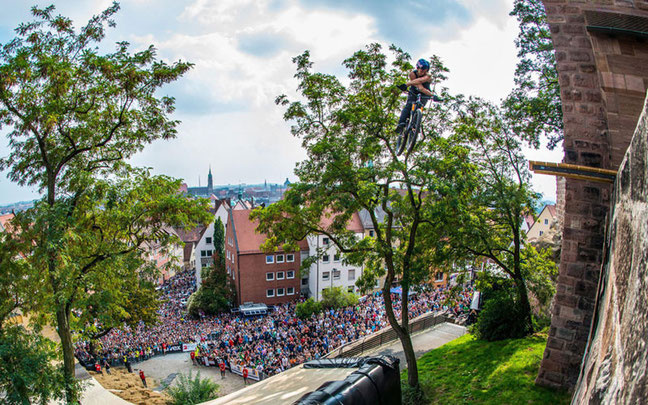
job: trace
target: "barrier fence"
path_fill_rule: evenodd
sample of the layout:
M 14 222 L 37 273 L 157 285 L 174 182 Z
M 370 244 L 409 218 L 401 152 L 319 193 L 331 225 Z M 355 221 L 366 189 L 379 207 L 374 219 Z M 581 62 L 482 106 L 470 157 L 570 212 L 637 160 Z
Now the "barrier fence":
M 398 339 L 396 332 L 389 326 L 380 331 L 355 341 L 342 346 L 326 354 L 323 358 L 346 357 L 354 357 L 362 355 L 366 351 L 371 350 L 382 345 Z M 420 316 L 409 323 L 409 332 L 414 333 L 445 322 L 452 322 L 452 319 L 444 312 L 440 313 L 428 313 Z

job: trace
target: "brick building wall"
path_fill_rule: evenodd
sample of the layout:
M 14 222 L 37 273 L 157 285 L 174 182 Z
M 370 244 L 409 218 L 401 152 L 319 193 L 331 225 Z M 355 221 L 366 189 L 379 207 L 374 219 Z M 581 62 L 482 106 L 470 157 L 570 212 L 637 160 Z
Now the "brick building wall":
M 238 256 L 238 282 L 240 294 L 238 298 L 239 305 L 246 302 L 261 303 L 268 305 L 275 305 L 296 300 L 299 296 L 300 290 L 299 261 L 299 253 L 290 253 L 295 259 L 291 262 L 285 262 L 286 254 L 279 252 L 272 255 L 274 263 L 270 264 L 266 263 L 266 255 L 260 252 L 251 254 L 242 254 Z M 277 256 L 284 256 L 283 263 L 277 263 Z M 273 292 L 269 298 L 268 290 Z M 288 278 L 291 271 L 293 276 Z
M 236 289 L 237 301 L 239 305 L 249 302 L 273 305 L 293 301 L 299 297 L 301 276 L 300 278 L 301 251 L 289 252 L 278 251 L 269 255 L 260 250 L 260 246 L 266 239 L 266 235 L 256 232 L 257 223 L 249 220 L 250 210 L 229 210 L 229 211 L 225 235 L 225 256 L 226 270 Z M 305 241 L 299 244 L 301 249 L 308 249 Z M 268 290 L 272 291 L 271 295 Z
M 648 17 L 648 1 L 612 0 L 543 0 L 555 48 L 564 114 L 564 163 L 617 170 L 631 138 L 642 106 L 648 79 L 648 44 L 645 40 L 628 34 L 628 30 L 605 30 L 605 24 L 613 25 L 629 16 L 639 18 Z M 611 187 L 606 184 L 570 179 L 558 181 L 558 212 L 563 234 L 559 274 L 548 341 L 537 382 L 542 385 L 573 389 L 578 377 L 583 354 L 588 341 L 601 265 L 605 222 L 610 202 Z

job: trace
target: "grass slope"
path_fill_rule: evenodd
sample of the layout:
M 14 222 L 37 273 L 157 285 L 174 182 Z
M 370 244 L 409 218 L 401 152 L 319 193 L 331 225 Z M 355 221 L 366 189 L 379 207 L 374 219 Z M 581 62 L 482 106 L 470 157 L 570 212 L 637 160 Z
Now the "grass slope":
M 567 392 L 555 391 L 534 385 L 547 340 L 547 333 L 539 333 L 529 337 L 492 342 L 477 340 L 471 335 L 466 335 L 427 353 L 418 360 L 420 380 L 430 404 L 495 404 L 499 405 L 514 404 L 569 404 L 571 396 Z M 406 385 L 406 372 L 403 372 L 403 384 Z

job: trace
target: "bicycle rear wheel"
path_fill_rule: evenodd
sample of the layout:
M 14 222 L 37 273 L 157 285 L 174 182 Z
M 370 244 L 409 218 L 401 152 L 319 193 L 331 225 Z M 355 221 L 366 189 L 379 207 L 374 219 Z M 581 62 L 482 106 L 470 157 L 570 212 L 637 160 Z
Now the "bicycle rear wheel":
M 407 138 L 407 154 L 409 154 L 413 151 L 420 129 L 421 122 L 422 118 L 422 114 L 420 110 L 416 110 L 413 114 L 412 120 L 413 124 L 411 125 L 410 130 L 408 134 L 406 134 Z

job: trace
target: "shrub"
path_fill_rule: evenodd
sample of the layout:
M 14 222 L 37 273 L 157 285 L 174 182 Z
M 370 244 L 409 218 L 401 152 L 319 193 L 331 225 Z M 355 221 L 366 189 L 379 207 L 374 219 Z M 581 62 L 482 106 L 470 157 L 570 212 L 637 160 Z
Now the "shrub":
M 195 377 L 192 377 L 192 372 L 190 371 L 188 376 L 183 374 L 180 375 L 176 386 L 168 388 L 167 393 L 171 398 L 168 402 L 169 405 L 191 405 L 201 403 L 216 398 L 220 386 L 209 379 L 201 379 L 199 371 Z
M 501 340 L 511 338 L 519 338 L 525 336 L 530 329 L 525 315 L 518 304 L 515 299 L 515 290 L 511 288 L 506 288 L 490 292 L 485 299 L 483 309 L 480 313 L 477 321 L 471 331 L 477 338 L 489 341 Z
M 314 314 L 316 314 L 322 311 L 322 307 L 321 303 L 317 302 L 311 297 L 304 302 L 297 304 L 296 309 L 296 314 L 299 318 L 303 319 L 310 318 Z
M 352 293 L 346 291 L 341 287 L 333 287 L 331 288 L 327 288 L 322 291 L 322 306 L 325 308 L 334 308 L 334 309 L 357 305 L 359 301 L 358 296 Z

